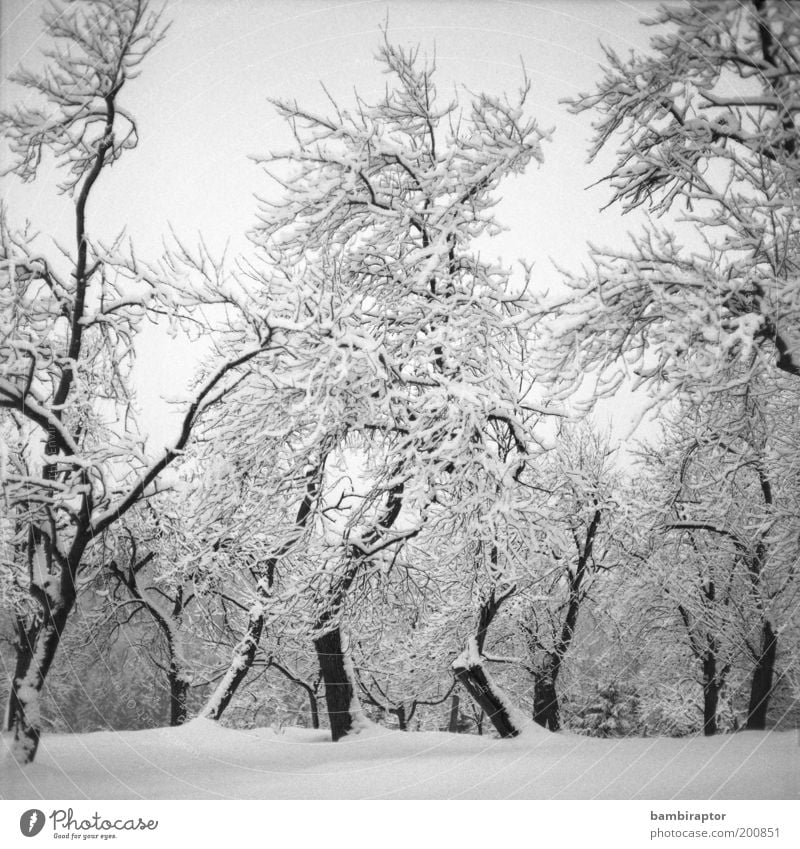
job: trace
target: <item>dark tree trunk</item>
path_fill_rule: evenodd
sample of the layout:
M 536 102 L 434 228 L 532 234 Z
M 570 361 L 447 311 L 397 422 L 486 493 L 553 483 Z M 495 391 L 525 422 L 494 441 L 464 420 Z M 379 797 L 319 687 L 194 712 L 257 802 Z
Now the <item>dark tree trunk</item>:
M 406 710 L 402 705 L 390 711 L 397 717 L 399 730 L 407 731 L 407 727 Z
M 481 710 L 489 719 L 501 737 L 506 738 L 517 736 L 521 730 L 517 727 L 499 690 L 490 679 L 483 667 L 482 652 L 489 628 L 504 601 L 516 591 L 516 585 L 510 585 L 498 598 L 495 587 L 481 606 L 479 614 L 477 631 L 475 637 L 470 639 L 464 651 L 453 664 L 453 669 L 456 680 L 462 684 Z M 497 547 L 492 545 L 491 556 L 492 563 L 496 565 L 498 561 Z M 482 733 L 481 724 L 478 733 Z
M 170 726 L 178 726 L 185 722 L 187 715 L 187 699 L 189 687 L 189 682 L 186 678 L 183 669 L 183 659 L 178 653 L 172 630 L 160 615 L 156 619 L 160 622 L 166 636 L 169 661 L 167 675 L 170 703 L 169 722 Z
M 578 544 L 578 559 L 574 573 L 568 570 L 566 574 L 569 588 L 568 603 L 559 638 L 553 649 L 545 653 L 544 659 L 534 672 L 534 696 L 533 719 L 538 725 L 554 732 L 560 730 L 559 702 L 556 686 L 562 664 L 571 646 L 575 633 L 581 606 L 585 593 L 582 586 L 590 566 L 595 540 L 602 517 L 602 511 L 597 507 L 587 528 L 583 545 Z
M 186 721 L 187 715 L 187 701 L 189 686 L 189 682 L 183 677 L 181 672 L 174 664 L 170 664 L 168 676 L 170 699 L 170 726 L 176 726 L 181 725 Z
M 703 719 L 703 731 L 705 736 L 714 736 L 717 732 L 717 720 L 720 686 L 717 674 L 717 665 L 716 654 L 712 652 L 707 652 L 702 659 L 703 671 L 703 694 L 704 698 Z
M 207 703 L 203 710 L 202 717 L 214 720 L 219 720 L 251 668 L 255 659 L 264 626 L 264 612 L 250 613 L 245 637 L 236 647 L 228 670 L 214 693 Z M 312 703 L 312 718 L 316 710 L 316 705 Z
M 14 644 L 15 650 L 15 666 L 13 675 L 11 679 L 11 685 L 4 724 L 4 731 L 12 731 L 15 726 L 17 714 L 20 709 L 17 693 L 17 689 L 27 674 L 33 657 L 33 648 L 38 628 L 38 620 L 34 617 L 29 624 L 23 616 L 17 616 L 16 621 L 16 635 Z
M 548 659 L 534 674 L 534 695 L 533 718 L 536 723 L 545 728 L 554 732 L 560 730 L 559 706 L 556 688 L 556 682 L 559 666 L 552 662 L 552 657 Z
M 459 706 L 460 700 L 458 694 L 453 694 L 451 698 L 451 705 L 449 714 L 448 731 L 451 733 L 460 733 L 460 715 Z
M 57 651 L 65 625 L 74 604 L 74 598 L 67 597 L 58 608 L 48 610 L 32 636 L 32 655 L 23 678 L 16 682 L 15 697 L 15 709 L 12 721 L 12 728 L 14 736 L 14 752 L 19 763 L 24 764 L 30 763 L 34 760 L 40 740 L 40 718 L 39 713 L 44 683 Z
M 34 557 L 38 560 L 38 569 L 44 568 L 50 579 L 48 588 L 32 582 L 29 590 L 41 609 L 25 638 L 32 654 L 24 676 L 16 682 L 12 724 L 14 756 L 21 765 L 33 762 L 40 740 L 40 710 L 43 687 L 59 646 L 67 622 L 76 600 L 75 576 L 89 538 L 82 532 L 77 530 L 67 557 L 63 557 L 49 536 L 32 524 L 27 549 L 29 574 L 34 575 Z
M 750 730 L 764 730 L 766 726 L 767 713 L 770 699 L 772 694 L 774 671 L 777 648 L 777 636 L 773 630 L 769 620 L 765 620 L 762 629 L 760 651 L 752 676 L 746 728 Z
M 456 678 L 485 713 L 501 737 L 506 738 L 517 736 L 520 730 L 513 721 L 508 709 L 494 684 L 486 674 L 481 663 L 473 663 L 453 667 Z
M 318 701 L 314 692 L 309 688 L 307 692 L 309 698 L 310 710 L 311 714 L 312 728 L 316 730 L 320 728 L 320 723 Z
M 352 729 L 353 721 L 351 711 L 354 689 L 346 668 L 340 629 L 337 627 L 315 639 L 314 644 L 318 659 L 322 680 L 324 684 L 327 709 L 332 738 L 334 742 L 342 738 Z
M 702 672 L 703 710 L 703 731 L 705 736 L 714 736 L 718 730 L 718 714 L 719 698 L 730 668 L 730 662 L 719 669 L 719 641 L 713 633 L 706 631 L 704 637 L 697 633 L 697 626 L 688 610 L 679 603 L 678 610 L 685 625 L 691 651 L 700 664 Z M 703 594 L 709 603 L 715 602 L 715 583 L 709 580 L 703 587 Z
M 375 548 L 395 522 L 400 513 L 403 502 L 404 482 L 397 483 L 388 491 L 385 510 L 372 530 L 364 536 L 359 545 L 347 545 L 348 563 L 344 573 L 337 577 L 330 586 L 325 608 L 317 619 L 315 631 L 321 635 L 313 639 L 324 689 L 332 740 L 337 741 L 353 729 L 353 709 L 358 706 L 355 697 L 355 681 L 351 680 L 342 646 L 341 631 L 338 624 L 331 626 L 336 621 L 348 592 L 361 569 L 379 549 Z M 389 545 L 398 542 L 389 538 L 384 544 Z M 402 470 L 402 465 L 395 468 L 398 476 Z

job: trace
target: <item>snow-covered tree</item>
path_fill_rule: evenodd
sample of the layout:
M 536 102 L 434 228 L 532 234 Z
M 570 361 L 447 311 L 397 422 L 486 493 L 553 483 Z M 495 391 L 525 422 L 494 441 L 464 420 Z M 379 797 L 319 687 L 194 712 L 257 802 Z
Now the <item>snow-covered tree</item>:
M 754 473 L 777 451 L 784 465 L 794 469 L 797 457 L 791 440 L 773 438 L 792 418 L 781 419 L 781 396 L 800 375 L 800 301 L 798 297 L 800 154 L 798 147 L 798 29 L 796 9 L 777 0 L 712 1 L 664 5 L 649 23 L 659 28 L 647 51 L 623 57 L 607 49 L 605 75 L 593 91 L 569 100 L 573 112 L 593 115 L 594 138 L 590 156 L 613 146 L 615 161 L 604 181 L 612 191 L 610 204 L 627 211 L 640 207 L 650 213 L 647 227 L 624 249 L 592 247 L 589 270 L 568 279 L 573 291 L 558 310 L 553 360 L 561 390 L 567 394 L 594 373 L 601 393 L 612 393 L 622 384 L 647 390 L 650 408 L 679 403 L 699 407 L 731 393 L 760 397 L 759 407 L 770 407 L 769 425 L 756 444 L 741 440 L 740 428 L 760 414 L 756 407 L 740 411 L 740 423 L 732 431 L 712 426 L 720 445 L 732 444 L 737 463 Z M 738 507 L 747 511 L 760 496 L 763 525 L 753 522 L 739 542 L 746 549 L 755 600 L 763 571 L 762 542 L 767 524 L 774 529 L 774 488 L 767 478 Z M 748 718 L 749 727 L 763 727 L 764 713 L 754 709 L 767 703 L 776 643 L 774 625 L 764 616 L 756 653 L 757 694 Z M 718 473 L 730 468 L 720 447 Z
M 475 242 L 498 231 L 494 210 L 501 181 L 541 158 L 542 131 L 524 114 L 527 86 L 514 98 L 470 94 L 463 105 L 438 98 L 432 65 L 386 41 L 377 57 L 391 81 L 384 96 L 372 104 L 358 97 L 348 110 L 332 101 L 329 114 L 317 114 L 288 99 L 275 104 L 295 135 L 295 146 L 262 159 L 279 187 L 263 202 L 253 237 L 273 266 L 290 269 L 319 288 L 312 307 L 326 312 L 330 331 L 316 350 L 317 369 L 311 378 L 271 378 L 264 395 L 302 390 L 308 418 L 315 423 L 302 450 L 319 457 L 319 439 L 332 439 L 354 470 L 354 486 L 321 508 L 321 541 L 309 586 L 316 599 L 314 630 L 335 738 L 348 731 L 354 689 L 347 668 L 341 618 L 349 596 L 395 557 L 403 541 L 415 536 L 431 517 L 461 525 L 459 539 L 468 537 L 467 524 L 486 552 L 514 504 L 519 466 L 537 446 L 526 420 L 542 411 L 530 393 L 520 339 L 530 321 L 525 292 L 527 274 L 514 278 L 509 270 L 480 256 Z M 334 493 L 333 479 L 343 472 L 330 466 L 319 490 Z M 493 430 L 501 431 L 511 440 L 511 451 L 499 452 Z
M 193 256 L 178 246 L 156 270 L 143 268 L 130 250 L 124 263 L 120 239 L 105 247 L 90 237 L 90 202 L 102 188 L 104 172 L 138 141 L 135 121 L 122 105 L 122 89 L 138 75 L 142 62 L 165 33 L 160 18 L 144 0 L 89 0 L 55 4 L 44 13 L 45 32 L 52 40 L 40 71 L 18 70 L 12 77 L 28 98 L 20 105 L 0 113 L 0 133 L 10 153 L 10 171 L 25 181 L 36 179 L 43 161 L 53 162 L 62 180 L 59 189 L 74 199 L 75 244 L 54 249 L 44 237 L 37 239 L 29 228 L 14 229 L 4 209 L 0 223 L 0 415 L 24 419 L 29 432 L 24 472 L 15 464 L 3 464 L 3 497 L 16 516 L 13 545 L 25 564 L 27 590 L 36 604 L 35 625 L 26 638 L 24 668 L 18 668 L 11 686 L 16 757 L 22 764 L 34 759 L 39 739 L 39 696 L 76 600 L 79 575 L 96 540 L 156 487 L 160 475 L 183 451 L 200 416 L 242 378 L 248 364 L 270 348 L 274 328 L 266 322 L 264 309 L 251 304 L 245 312 L 224 294 L 217 280 L 196 292 L 198 278 L 208 284 L 212 272 L 202 251 Z M 132 381 L 136 340 L 145 320 L 187 313 L 209 288 L 216 290 L 215 302 L 239 317 L 197 383 L 184 408 L 176 440 L 159 452 L 149 452 L 136 422 Z
M 169 725 L 183 724 L 187 717 L 187 703 L 192 674 L 184 646 L 185 620 L 197 596 L 191 576 L 165 575 L 164 561 L 172 554 L 172 563 L 176 556 L 170 549 L 169 540 L 175 536 L 168 527 L 172 518 L 164 504 L 165 496 L 151 500 L 141 509 L 129 512 L 125 522 L 119 522 L 107 532 L 101 544 L 103 572 L 97 579 L 104 587 L 95 591 L 104 596 L 106 618 L 122 630 L 141 626 L 143 618 L 154 626 L 157 635 L 158 657 L 152 652 L 153 663 L 165 677 L 169 696 Z
M 607 440 L 583 422 L 575 429 L 561 431 L 559 444 L 536 474 L 537 487 L 551 490 L 542 502 L 551 518 L 540 530 L 540 553 L 531 563 L 527 593 L 522 593 L 515 620 L 525 636 L 527 655 L 525 666 L 534 681 L 533 719 L 539 724 L 552 730 L 560 729 L 558 686 L 560 673 L 574 640 L 580 615 L 601 576 L 618 565 L 623 556 L 620 545 L 627 534 L 625 513 L 619 503 L 619 475 L 613 468 L 613 452 Z
M 570 101 L 572 111 L 593 115 L 594 139 L 590 157 L 613 145 L 617 160 L 605 179 L 612 192 L 610 203 L 626 211 L 640 206 L 668 223 L 653 220 L 627 249 L 594 248 L 588 273 L 571 279 L 575 297 L 563 308 L 569 323 L 559 327 L 575 377 L 582 380 L 586 370 L 599 369 L 604 391 L 612 392 L 624 378 L 651 389 L 656 402 L 680 393 L 695 398 L 728 389 L 731 373 L 728 367 L 733 358 L 754 368 L 765 366 L 800 378 L 800 301 L 798 297 L 800 154 L 798 131 L 800 86 L 797 11 L 782 0 L 706 1 L 663 6 L 650 23 L 660 26 L 649 51 L 622 57 L 607 49 L 605 75 L 595 89 Z M 748 369 L 740 369 L 736 380 L 746 382 Z
M 674 496 L 678 517 L 667 525 L 670 531 L 682 533 L 695 548 L 701 535 L 704 545 L 714 544 L 722 553 L 727 549 L 728 568 L 715 579 L 708 563 L 700 566 L 704 598 L 719 610 L 718 592 L 736 612 L 735 631 L 745 655 L 750 688 L 745 724 L 750 728 L 763 728 L 775 682 L 779 634 L 792 627 L 792 609 L 797 596 L 796 582 L 798 493 L 796 482 L 797 393 L 792 381 L 764 373 L 752 376 L 744 389 L 733 392 L 725 399 L 715 399 L 697 409 L 694 431 L 684 442 L 685 455 L 680 466 L 683 479 Z M 797 660 L 785 654 L 783 661 L 789 667 Z
M 792 609 L 796 603 L 797 513 L 796 461 L 788 466 L 797 438 L 796 391 L 791 380 L 759 371 L 727 396 L 714 394 L 703 404 L 680 408 L 665 425 L 661 440 L 645 452 L 642 470 L 647 489 L 639 519 L 639 533 L 648 537 L 648 545 L 642 545 L 630 580 L 635 592 L 630 603 L 654 623 L 661 622 L 660 633 L 651 625 L 646 629 L 651 636 L 641 641 L 652 658 L 660 649 L 647 650 L 648 641 L 674 640 L 685 646 L 692 676 L 702 688 L 702 699 L 697 700 L 706 734 L 716 733 L 723 690 L 731 691 L 730 681 L 749 690 L 746 709 L 734 704 L 747 728 L 763 728 L 773 690 L 797 661 L 790 647 L 794 645 Z M 780 635 L 786 635 L 787 649 L 778 654 Z M 686 668 L 672 673 L 684 680 Z
M 293 558 L 308 545 L 318 505 L 323 459 L 308 465 L 309 455 L 300 452 L 303 468 L 299 468 L 292 449 L 301 429 L 295 430 L 293 420 L 283 417 L 286 409 L 277 404 L 278 419 L 259 417 L 249 434 L 245 445 L 227 443 L 226 452 L 244 472 L 227 474 L 227 501 L 203 489 L 196 495 L 206 507 L 195 511 L 207 540 L 210 531 L 216 538 L 206 549 L 213 561 L 208 573 L 211 600 L 222 604 L 224 622 L 228 628 L 235 622 L 237 630 L 228 665 L 202 711 L 204 717 L 219 720 L 258 658 L 263 634 L 270 627 L 280 633 L 288 630 L 291 617 L 282 603 L 275 604 L 280 575 L 292 566 Z M 316 692 L 288 669 L 276 640 L 271 636 L 266 651 L 269 665 L 307 691 L 316 718 Z M 239 615 L 225 609 L 226 600 L 240 608 Z M 212 518 L 208 513 L 208 505 L 221 513 Z M 292 609 L 292 597 L 289 591 L 284 598 Z M 219 491 L 221 481 L 212 482 L 212 488 Z M 286 438 L 277 437 L 274 428 Z

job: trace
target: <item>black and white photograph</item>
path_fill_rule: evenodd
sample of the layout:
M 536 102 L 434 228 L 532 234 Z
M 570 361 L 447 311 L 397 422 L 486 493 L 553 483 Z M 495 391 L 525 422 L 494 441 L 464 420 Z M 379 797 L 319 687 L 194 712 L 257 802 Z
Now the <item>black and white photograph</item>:
M 306 800 L 293 816 L 314 821 L 322 800 L 440 800 L 442 818 L 468 816 L 454 801 L 643 802 L 636 845 L 705 836 L 717 845 L 788 847 L 800 780 L 800 3 L 790 0 L 36 0 L 0 2 L 0 790 L 3 835 L 119 839 L 151 845 L 146 800 Z M 777 815 L 735 818 L 736 801 L 784 802 Z M 122 819 L 106 813 L 93 800 L 139 800 Z M 534 828 L 522 843 L 562 845 Z

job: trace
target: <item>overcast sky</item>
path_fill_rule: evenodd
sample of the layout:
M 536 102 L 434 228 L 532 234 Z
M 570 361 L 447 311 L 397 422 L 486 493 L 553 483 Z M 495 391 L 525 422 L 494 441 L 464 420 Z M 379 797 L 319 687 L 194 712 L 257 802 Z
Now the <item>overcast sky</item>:
M 359 2 L 323 2 L 311 0 L 167 0 L 163 16 L 172 23 L 167 38 L 144 63 L 140 78 L 128 83 L 119 99 L 139 120 L 140 146 L 123 157 L 99 184 L 88 215 L 91 234 L 108 238 L 124 226 L 142 255 L 154 254 L 169 223 L 187 239 L 201 231 L 212 246 L 222 246 L 230 237 L 237 246 L 254 220 L 253 192 L 265 189 L 268 182 L 248 156 L 284 146 L 289 139 L 268 98 L 289 96 L 311 107 L 324 105 L 321 81 L 342 106 L 350 105 L 354 88 L 368 101 L 378 96 L 386 81 L 373 57 L 381 39 L 380 26 L 388 22 L 390 40 L 436 55 L 439 91 L 446 97 L 459 85 L 477 91 L 513 93 L 520 86 L 523 62 L 532 85 L 527 109 L 543 128 L 554 128 L 552 142 L 544 146 L 545 163 L 506 183 L 498 216 L 511 229 L 497 241 L 497 251 L 508 263 L 522 257 L 536 262 L 534 277 L 539 288 L 558 285 L 554 265 L 579 268 L 588 242 L 618 245 L 635 223 L 613 211 L 599 212 L 609 196 L 604 188 L 585 189 L 604 174 L 604 165 L 585 163 L 590 130 L 587 116 L 573 117 L 558 100 L 589 89 L 600 76 L 601 42 L 621 52 L 645 46 L 652 32 L 639 23 L 656 9 L 655 3 L 612 0 L 437 0 L 363 0 Z M 14 177 L 5 177 L 0 191 L 13 222 L 29 217 L 40 229 L 69 241 L 72 229 L 71 200 L 56 196 L 47 178 L 23 188 Z M 3 79 L 21 63 L 35 66 L 46 43 L 39 18 L 42 4 L 36 0 L 0 0 Z M 0 96 L 4 106 L 19 98 L 19 92 L 4 82 Z M 154 381 L 150 394 L 160 391 Z

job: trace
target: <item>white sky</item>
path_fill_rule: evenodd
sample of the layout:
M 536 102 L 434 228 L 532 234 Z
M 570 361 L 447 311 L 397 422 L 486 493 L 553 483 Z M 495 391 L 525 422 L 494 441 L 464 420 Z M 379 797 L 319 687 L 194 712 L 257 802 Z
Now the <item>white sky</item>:
M 140 144 L 102 177 L 89 210 L 90 235 L 107 239 L 125 226 L 140 255 L 154 257 L 169 223 L 190 242 L 201 231 L 211 246 L 221 248 L 229 238 L 237 246 L 256 215 L 252 192 L 264 191 L 270 183 L 248 156 L 284 146 L 290 140 L 267 98 L 291 96 L 307 106 L 325 108 L 321 81 L 339 103 L 350 105 L 354 87 L 368 101 L 377 96 L 386 83 L 373 57 L 381 39 L 380 26 L 388 20 L 390 39 L 437 56 L 439 91 L 444 98 L 459 83 L 474 91 L 514 92 L 520 85 L 522 61 L 533 84 L 527 107 L 542 127 L 555 129 L 552 142 L 545 145 L 545 164 L 505 184 L 498 216 L 511 229 L 496 240 L 497 252 L 509 263 L 521 257 L 534 261 L 536 287 L 556 286 L 559 277 L 552 264 L 578 269 L 586 253 L 586 242 L 619 245 L 636 223 L 613 210 L 599 213 L 609 194 L 603 187 L 585 190 L 606 172 L 605 164 L 586 165 L 590 119 L 571 115 L 558 100 L 590 89 L 600 75 L 601 41 L 620 52 L 645 47 L 652 32 L 638 22 L 655 10 L 655 2 L 608 0 L 437 0 L 363 0 L 354 3 L 304 0 L 166 0 L 165 18 L 173 22 L 167 38 L 143 64 L 141 77 L 127 84 L 119 99 L 138 119 Z M 46 176 L 25 187 L 12 177 L 1 178 L 0 197 L 6 202 L 12 222 L 30 218 L 37 227 L 71 245 L 71 199 L 55 196 L 52 180 Z M 39 0 L 0 0 L 0 68 L 3 80 L 19 63 L 35 65 L 48 40 L 42 35 Z M 192 374 L 192 357 L 183 349 L 169 352 L 166 340 L 152 338 L 150 348 L 151 371 L 142 402 L 151 405 L 161 392 L 174 392 L 175 376 Z M 0 101 L 4 107 L 19 99 L 19 91 L 3 82 Z M 615 404 L 617 425 L 627 415 L 624 404 Z

